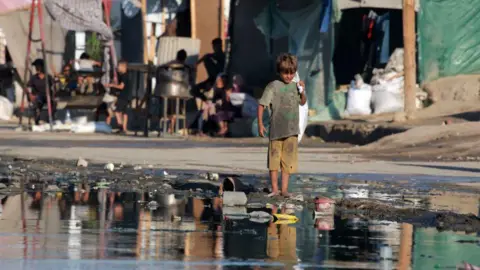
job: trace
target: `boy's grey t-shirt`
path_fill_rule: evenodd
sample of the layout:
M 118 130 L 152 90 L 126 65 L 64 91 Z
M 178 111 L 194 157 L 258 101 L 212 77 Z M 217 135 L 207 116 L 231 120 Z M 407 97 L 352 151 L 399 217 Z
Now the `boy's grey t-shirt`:
M 300 97 L 295 81 L 287 84 L 279 80 L 275 80 L 267 85 L 261 99 L 259 100 L 259 104 L 271 108 L 271 114 L 269 136 L 270 140 L 274 140 L 299 135 L 299 113 Z

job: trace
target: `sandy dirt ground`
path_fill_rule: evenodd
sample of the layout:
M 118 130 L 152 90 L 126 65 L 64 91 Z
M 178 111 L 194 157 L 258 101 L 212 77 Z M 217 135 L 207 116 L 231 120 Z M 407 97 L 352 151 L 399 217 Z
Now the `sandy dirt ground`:
M 94 162 L 103 163 L 110 162 L 134 164 L 149 164 L 168 169 L 180 169 L 254 174 L 266 172 L 266 140 L 257 138 L 240 140 L 224 139 L 199 140 L 195 139 L 165 139 L 159 138 L 125 137 L 110 135 L 80 135 L 64 133 L 38 133 L 16 132 L 4 128 L 0 133 L 0 155 L 19 156 L 24 157 L 65 159 L 74 161 L 81 157 Z M 312 174 L 330 173 L 335 174 L 382 174 L 437 175 L 457 177 L 477 177 L 480 170 L 480 163 L 475 161 L 446 161 L 440 160 L 428 161 L 420 155 L 416 159 L 415 156 L 397 161 L 395 157 L 405 157 L 406 153 L 413 150 L 403 143 L 404 139 L 392 136 L 366 147 L 350 147 L 326 144 L 313 140 L 302 143 L 299 156 L 300 172 Z M 424 136 L 413 130 L 399 136 L 407 136 L 409 142 L 415 144 L 415 140 L 420 140 Z M 479 132 L 472 127 L 471 134 Z

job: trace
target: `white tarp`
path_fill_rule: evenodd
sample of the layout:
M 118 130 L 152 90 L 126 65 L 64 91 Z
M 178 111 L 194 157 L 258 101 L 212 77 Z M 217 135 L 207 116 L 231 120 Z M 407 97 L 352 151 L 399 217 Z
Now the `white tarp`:
M 0 14 L 0 25 L 5 35 L 8 48 L 14 64 L 19 74 L 23 78 L 24 70 L 31 67 L 25 67 L 25 59 L 26 59 L 30 11 L 27 4 L 26 9 L 20 9 Z M 60 72 L 62 67 L 63 55 L 65 47 L 65 42 L 66 30 L 62 29 L 60 25 L 52 20 L 48 12 L 43 8 L 44 20 L 44 25 L 47 61 L 47 64 L 50 71 Z M 30 56 L 31 62 L 37 58 L 42 58 L 41 42 L 32 42 Z M 38 17 L 34 16 L 34 26 L 32 36 L 32 40 L 40 40 L 40 35 Z
M 0 96 L 0 120 L 9 121 L 11 118 L 13 114 L 14 108 L 13 104 L 6 98 L 2 96 Z

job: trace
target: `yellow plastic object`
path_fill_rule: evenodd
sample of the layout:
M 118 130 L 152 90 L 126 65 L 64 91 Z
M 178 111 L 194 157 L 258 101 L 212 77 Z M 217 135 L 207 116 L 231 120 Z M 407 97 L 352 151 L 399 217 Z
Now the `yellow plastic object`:
M 274 224 L 279 225 L 289 225 L 297 223 L 298 219 L 296 220 L 278 220 L 274 222 Z
M 299 219 L 295 216 L 294 215 L 282 214 L 276 214 L 272 215 L 274 216 L 276 220 L 285 221 L 289 221 L 298 222 Z

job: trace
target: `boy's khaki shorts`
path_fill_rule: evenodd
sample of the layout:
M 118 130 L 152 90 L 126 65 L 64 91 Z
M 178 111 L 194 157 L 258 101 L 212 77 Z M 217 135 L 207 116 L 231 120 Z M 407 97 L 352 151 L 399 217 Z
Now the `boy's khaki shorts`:
M 271 171 L 277 171 L 281 169 L 282 171 L 290 174 L 297 172 L 298 160 L 298 140 L 297 136 L 293 136 L 289 137 L 276 140 L 272 140 L 269 142 L 268 159 L 268 169 Z

